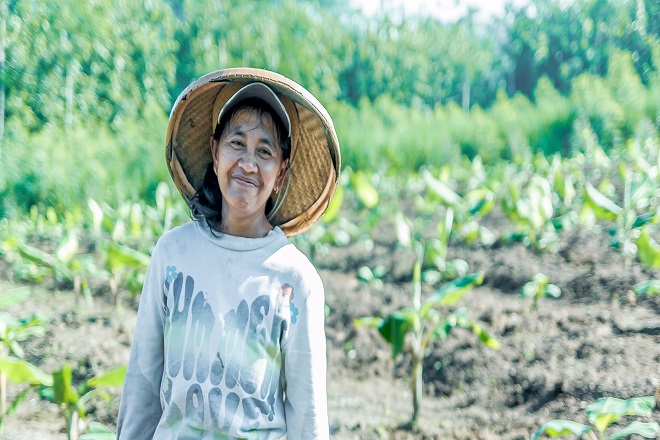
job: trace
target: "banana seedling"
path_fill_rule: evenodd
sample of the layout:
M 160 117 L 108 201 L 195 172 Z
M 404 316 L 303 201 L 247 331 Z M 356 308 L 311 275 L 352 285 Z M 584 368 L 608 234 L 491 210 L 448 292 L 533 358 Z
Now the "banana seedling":
M 544 177 L 534 174 L 523 188 L 515 179 L 509 180 L 506 186 L 507 193 L 503 196 L 501 205 L 505 213 L 514 225 L 514 231 L 502 240 L 504 241 L 520 241 L 527 246 L 538 251 L 555 251 L 558 245 L 559 239 L 553 219 L 554 215 L 553 192 L 550 181 Z
M 658 186 L 652 180 L 634 173 L 622 163 L 621 172 L 625 176 L 624 183 L 623 206 L 619 205 L 588 181 L 585 186 L 585 203 L 580 216 L 583 221 L 587 222 L 591 219 L 614 221 L 617 225 L 610 229 L 611 245 L 621 250 L 626 266 L 630 266 L 633 259 L 637 256 L 642 263 L 651 268 L 660 268 L 660 248 L 651 235 L 647 226 L 657 220 L 657 207 L 651 203 Z
M 66 419 L 66 427 L 68 439 L 75 440 L 79 439 L 79 421 L 84 421 L 86 414 L 86 405 L 94 398 L 100 397 L 108 401 L 110 397 L 105 389 L 123 386 L 126 372 L 126 366 L 120 366 L 105 373 L 91 378 L 77 386 L 73 386 L 73 374 L 70 364 L 66 363 L 63 368 L 52 373 L 49 385 L 42 387 L 39 392 L 42 398 L 60 406 Z
M 616 423 L 624 417 L 651 417 L 655 403 L 654 396 L 645 396 L 624 400 L 611 397 L 601 398 L 586 407 L 589 425 L 567 420 L 557 419 L 546 423 L 531 435 L 531 440 L 536 440 L 545 434 L 550 437 L 559 437 L 573 434 L 577 439 L 586 437 L 592 440 L 616 440 L 638 435 L 647 438 L 656 438 L 660 433 L 660 424 L 653 422 L 646 422 L 634 421 L 625 427 L 607 436 L 606 431 L 610 425 Z
M 458 327 L 467 328 L 477 335 L 480 341 L 491 348 L 499 349 L 499 342 L 482 328 L 480 324 L 468 317 L 468 310 L 464 308 L 452 311 L 448 310 L 475 286 L 481 284 L 484 276 L 483 272 L 469 274 L 446 283 L 428 298 L 422 300 L 422 266 L 424 258 L 424 245 L 416 239 L 412 244 L 417 256 L 414 266 L 412 281 L 412 306 L 401 308 L 383 317 L 360 317 L 354 322 L 358 326 L 378 328 L 379 334 L 392 346 L 392 358 L 395 358 L 404 351 L 410 355 L 412 370 L 410 380 L 413 399 L 413 411 L 410 424 L 414 426 L 418 423 L 422 396 L 423 374 L 423 361 L 431 344 L 446 339 L 452 330 Z
M 479 242 L 487 246 L 492 245 L 495 241 L 495 236 L 489 229 L 479 223 L 495 206 L 495 194 L 489 189 L 485 187 L 473 189 L 462 197 L 441 180 L 435 177 L 427 170 L 422 170 L 421 175 L 431 198 L 447 208 L 452 208 L 452 224 L 458 239 L 468 244 Z
M 91 422 L 88 428 L 88 432 L 80 436 L 78 440 L 116 440 L 116 435 L 111 429 L 104 425 L 100 423 L 96 422 Z
M 520 290 L 520 295 L 523 297 L 528 297 L 533 299 L 530 308 L 532 310 L 538 310 L 538 300 L 542 297 L 549 297 L 558 298 L 561 294 L 561 289 L 554 284 L 551 284 L 549 279 L 545 274 L 537 273 L 530 282 L 526 283 Z
M 424 271 L 423 277 L 425 282 L 432 285 L 444 280 L 453 279 L 467 274 L 469 270 L 469 265 L 464 259 L 447 259 L 447 253 L 449 245 L 449 241 L 453 227 L 454 212 L 452 208 L 447 208 L 445 212 L 445 217 L 437 225 L 438 237 L 425 242 L 424 263 L 423 267 L 429 270 Z
M 48 319 L 44 316 L 35 314 L 19 319 L 3 311 L 0 315 L 0 429 L 1 431 L 4 419 L 15 411 L 34 385 L 44 385 L 49 383 L 48 375 L 35 366 L 23 359 L 24 353 L 20 343 L 32 337 L 42 336 L 46 330 L 41 326 Z M 26 287 L 21 287 L 2 292 L 0 296 L 0 309 L 5 309 L 29 299 L 31 291 Z M 8 382 L 19 384 L 27 383 L 29 386 L 20 392 L 11 404 L 7 406 L 7 390 Z
M 111 274 L 110 285 L 116 304 L 119 304 L 119 292 L 120 286 L 125 286 L 133 296 L 140 292 L 144 279 L 144 273 L 149 264 L 150 256 L 139 251 L 111 241 L 103 242 L 102 255 L 105 269 Z

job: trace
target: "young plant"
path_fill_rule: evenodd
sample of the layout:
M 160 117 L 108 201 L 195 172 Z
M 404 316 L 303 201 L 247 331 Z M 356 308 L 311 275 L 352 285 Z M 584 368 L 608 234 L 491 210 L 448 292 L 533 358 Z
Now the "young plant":
M 449 240 L 452 232 L 453 224 L 453 208 L 447 208 L 444 219 L 437 225 L 438 237 L 425 242 L 424 263 L 423 268 L 433 268 L 424 272 L 424 281 L 430 285 L 443 280 L 453 279 L 467 274 L 469 270 L 468 263 L 462 259 L 455 259 L 447 260 L 447 253 L 449 245 Z
M 124 382 L 126 371 L 126 366 L 120 366 L 105 373 L 91 378 L 76 387 L 73 386 L 73 376 L 70 364 L 66 363 L 62 369 L 52 373 L 51 384 L 40 389 L 41 397 L 60 406 L 66 419 L 66 425 L 68 440 L 75 440 L 79 439 L 79 420 L 84 420 L 86 413 L 86 405 L 93 398 L 99 396 L 109 401 L 110 397 L 105 390 L 107 388 L 120 387 Z
M 48 319 L 44 316 L 35 314 L 19 319 L 4 311 L 0 311 L 0 359 L 5 361 L 4 368 L 0 365 L 0 416 L 7 413 L 7 379 L 11 380 L 8 375 L 7 370 L 12 370 L 9 374 L 14 373 L 13 379 L 17 379 L 16 370 L 30 371 L 33 366 L 22 359 L 25 355 L 20 344 L 30 338 L 43 335 L 46 331 L 41 325 Z M 0 296 L 0 310 L 22 303 L 30 297 L 30 290 L 25 287 L 2 292 Z
M 421 270 L 423 259 L 423 245 L 419 242 L 415 242 L 417 257 L 413 270 L 412 291 L 412 306 L 399 309 L 382 318 L 378 317 L 363 317 L 356 320 L 357 326 L 377 327 L 381 335 L 392 347 L 392 357 L 395 358 L 404 351 L 410 355 L 412 366 L 411 381 L 413 411 L 411 421 L 412 427 L 418 424 L 422 396 L 423 374 L 423 360 L 431 343 L 447 338 L 451 331 L 457 327 L 464 327 L 474 332 L 481 342 L 494 349 L 499 348 L 499 343 L 476 322 L 468 318 L 466 308 L 451 312 L 445 308 L 453 306 L 474 286 L 479 285 L 483 279 L 483 272 L 473 273 L 456 279 L 444 285 L 428 298 L 422 301 L 422 287 Z
M 660 295 L 660 280 L 645 280 L 647 281 L 642 281 L 634 285 L 632 289 L 633 293 L 637 296 L 656 296 Z
M 549 279 L 545 274 L 537 273 L 530 282 L 526 283 L 520 290 L 520 295 L 523 297 L 532 298 L 531 310 L 538 310 L 538 300 L 542 297 L 549 297 L 558 298 L 561 294 L 560 288 L 554 284 L 551 284 Z
M 104 425 L 100 423 L 96 422 L 91 422 L 88 428 L 88 432 L 80 436 L 78 440 L 116 440 L 116 435 L 111 429 Z
M 622 164 L 622 173 L 624 177 L 624 183 L 623 206 L 620 206 L 589 182 L 585 183 L 585 204 L 580 215 L 584 222 L 591 217 L 600 220 L 616 221 L 616 226 L 610 230 L 611 238 L 611 245 L 621 251 L 624 258 L 624 263 L 628 267 L 637 255 L 642 263 L 652 268 L 660 267 L 660 250 L 648 231 L 644 226 L 653 221 L 657 214 L 651 202 L 654 193 L 657 189 L 657 185 L 651 180 L 628 169 Z M 646 211 L 638 214 L 638 210 Z
M 367 266 L 361 266 L 358 270 L 357 276 L 359 280 L 370 285 L 370 286 L 377 290 L 382 290 L 383 286 L 382 278 L 386 275 L 386 269 L 383 265 L 378 265 L 372 269 Z
M 493 192 L 485 187 L 471 190 L 463 198 L 441 180 L 435 177 L 427 170 L 423 170 L 421 174 L 431 199 L 452 210 L 451 215 L 452 228 L 460 240 L 468 244 L 479 242 L 487 246 L 493 244 L 495 240 L 494 234 L 487 228 L 479 223 L 495 206 L 495 196 Z
M 511 179 L 506 186 L 508 192 L 502 199 L 502 209 L 513 223 L 516 230 L 503 240 L 510 241 L 516 240 L 521 241 L 527 246 L 538 251 L 553 251 L 557 248 L 559 239 L 553 220 L 554 212 L 552 186 L 547 178 L 534 174 L 524 188 L 520 187 L 515 183 L 515 179 Z
M 14 413 L 20 405 L 25 399 L 30 390 L 40 387 L 52 385 L 52 377 L 32 364 L 24 360 L 10 356 L 0 358 L 0 372 L 6 385 L 7 381 L 17 384 L 28 384 L 28 386 L 18 393 L 11 404 L 7 406 L 3 406 L 0 416 L 0 433 L 6 417 Z M 3 390 L 3 398 L 7 398 Z
M 634 435 L 639 435 L 645 438 L 656 438 L 660 431 L 659 423 L 634 421 L 625 427 L 607 436 L 606 431 L 609 426 L 617 422 L 623 417 L 627 416 L 648 417 L 652 416 L 655 400 L 654 396 L 645 396 L 624 400 L 611 397 L 601 398 L 586 407 L 589 425 L 567 420 L 557 419 L 546 423 L 531 435 L 531 440 L 536 440 L 544 434 L 550 437 L 558 437 L 572 434 L 579 438 L 586 436 L 593 440 L 618 440 Z

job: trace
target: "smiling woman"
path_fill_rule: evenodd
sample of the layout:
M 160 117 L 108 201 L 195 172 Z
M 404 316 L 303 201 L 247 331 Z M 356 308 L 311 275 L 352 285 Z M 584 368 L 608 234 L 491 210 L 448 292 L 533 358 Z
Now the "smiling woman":
M 220 113 L 219 122 L 211 139 L 211 148 L 213 159 L 213 170 L 217 178 L 217 183 L 221 196 L 220 210 L 213 220 L 219 232 L 255 238 L 266 235 L 272 228 L 265 214 L 272 208 L 271 196 L 276 195 L 283 181 L 288 164 L 290 148 L 288 123 L 284 123 L 263 99 L 250 97 L 237 103 L 233 109 L 226 109 L 227 103 Z M 273 93 L 266 85 L 254 83 L 241 90 L 246 97 L 258 90 Z
M 328 438 L 323 285 L 313 265 L 286 238 L 309 228 L 325 211 L 335 190 L 339 168 L 339 150 L 332 122 L 321 104 L 302 87 L 275 73 L 254 69 L 229 69 L 204 76 L 182 92 L 170 115 L 167 151 L 168 166 L 174 180 L 191 209 L 195 221 L 170 230 L 157 243 L 145 278 L 117 426 L 118 439 L 250 438 L 275 439 L 285 436 L 297 439 Z

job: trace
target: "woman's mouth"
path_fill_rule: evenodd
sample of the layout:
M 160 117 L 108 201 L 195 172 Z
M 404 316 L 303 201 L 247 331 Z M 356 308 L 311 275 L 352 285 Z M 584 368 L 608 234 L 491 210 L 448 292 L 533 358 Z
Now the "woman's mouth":
M 244 186 L 253 187 L 257 187 L 259 186 L 257 181 L 248 177 L 240 175 L 233 175 L 232 177 L 239 185 Z

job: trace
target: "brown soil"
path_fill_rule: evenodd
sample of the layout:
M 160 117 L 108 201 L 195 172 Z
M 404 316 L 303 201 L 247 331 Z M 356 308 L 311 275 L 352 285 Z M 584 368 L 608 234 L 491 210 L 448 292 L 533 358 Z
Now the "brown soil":
M 457 328 L 446 341 L 432 346 L 424 362 L 424 395 L 419 429 L 403 429 L 412 412 L 411 395 L 407 381 L 411 363 L 405 355 L 392 360 L 390 348 L 375 329 L 355 328 L 354 318 L 388 312 L 410 303 L 413 254 L 398 248 L 390 238 L 379 239 L 370 247 L 361 242 L 317 255 L 316 263 L 326 288 L 326 302 L 330 309 L 326 325 L 328 345 L 328 400 L 332 436 L 337 439 L 420 438 L 455 439 L 525 439 L 544 422 L 561 417 L 586 423 L 585 406 L 602 396 L 628 397 L 652 395 L 660 388 L 660 297 L 631 299 L 627 291 L 637 282 L 658 277 L 660 273 L 646 270 L 636 263 L 626 269 L 620 255 L 608 245 L 605 235 L 581 230 L 565 235 L 558 254 L 537 254 L 516 243 L 492 249 L 455 247 L 449 257 L 468 260 L 471 270 L 485 270 L 484 284 L 466 296 L 459 305 L 469 307 L 471 317 L 479 320 L 502 344 L 498 352 L 479 344 L 472 334 Z M 45 337 L 24 343 L 28 360 L 51 372 L 68 360 L 76 370 L 77 381 L 127 362 L 135 319 L 136 300 L 124 297 L 119 308 L 105 296 L 97 296 L 92 308 L 68 291 L 35 287 L 34 299 L 12 311 L 21 316 L 38 310 L 52 317 Z M 64 420 L 56 406 L 41 400 L 33 392 L 15 414 L 5 421 L 3 439 L 65 439 Z M 530 311 L 530 301 L 519 297 L 518 289 L 540 271 L 563 290 L 560 299 L 542 298 L 537 311 Z M 118 404 L 118 390 L 109 402 L 97 401 L 89 408 L 89 419 L 114 427 Z M 372 267 L 381 264 L 388 269 L 382 286 L 360 282 L 355 274 L 362 264 Z M 391 230 L 390 224 L 377 228 L 380 232 Z M 10 388 L 10 397 L 16 394 L 18 386 Z M 0 282 L 0 292 L 10 285 Z M 653 419 L 660 418 L 657 408 Z

